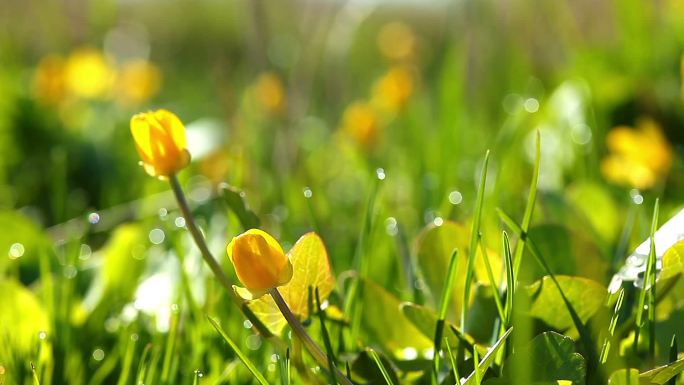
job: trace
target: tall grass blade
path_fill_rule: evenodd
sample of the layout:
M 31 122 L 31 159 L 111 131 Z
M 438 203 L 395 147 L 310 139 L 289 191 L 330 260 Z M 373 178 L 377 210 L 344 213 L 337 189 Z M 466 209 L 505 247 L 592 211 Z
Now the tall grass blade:
M 454 358 L 453 353 L 450 346 L 447 338 L 445 336 L 444 341 L 445 346 L 446 344 L 448 358 L 452 369 L 455 380 L 455 385 L 461 385 L 461 381 L 457 365 Z
M 541 136 L 540 131 L 537 131 L 535 153 L 535 162 L 526 205 L 521 226 L 521 230 L 518 235 L 519 239 L 516 245 L 514 260 L 514 273 L 517 277 L 519 272 L 528 232 L 532 217 L 536 200 L 538 180 L 540 171 L 541 149 Z
M 453 249 L 448 267 L 446 280 L 442 292 L 439 308 L 438 319 L 435 330 L 434 343 L 433 366 L 435 379 L 437 378 L 439 371 L 440 358 L 441 344 L 448 306 L 453 290 L 458 256 L 458 249 Z
M 614 334 L 616 326 L 618 321 L 619 315 L 623 302 L 625 294 L 624 289 L 621 289 L 619 293 L 609 325 L 608 334 L 604 340 L 599 359 L 600 364 L 605 364 L 607 360 L 611 345 L 611 340 Z
M 674 363 L 678 358 L 678 348 L 677 343 L 676 334 L 674 334 L 671 341 L 670 346 L 669 357 L 669 361 L 670 363 Z M 677 379 L 678 376 L 674 376 L 673 378 L 668 381 L 667 385 L 676 385 Z
M 490 151 L 488 150 L 485 155 L 481 173 L 476 201 L 474 217 L 473 218 L 466 270 L 465 282 L 461 312 L 461 321 L 460 326 L 462 330 L 465 330 L 465 321 L 467 316 L 467 312 L 473 275 L 475 257 L 477 252 L 477 245 L 479 237 L 481 217 L 484 200 L 484 196 Z
M 394 384 L 385 367 L 377 353 L 372 349 L 369 348 L 368 351 L 369 354 L 380 370 L 387 385 L 394 385 Z
M 326 327 L 325 320 L 325 311 L 321 307 L 319 292 L 318 288 L 315 288 L 314 291 L 315 295 L 316 307 L 321 327 L 322 336 L 326 350 L 326 353 L 328 361 L 328 366 L 332 370 L 328 371 L 330 379 L 332 385 L 337 385 L 337 382 L 334 371 L 335 365 L 335 360 L 334 353 L 330 338 Z
M 490 287 L 492 291 L 492 295 L 496 306 L 499 318 L 503 324 L 505 317 L 505 311 L 503 305 L 501 301 L 500 294 L 493 273 L 487 250 L 482 234 L 480 233 L 479 245 L 484 259 L 486 270 L 490 284 Z
M 269 385 L 268 381 L 265 378 L 250 359 L 247 356 L 224 331 L 221 327 L 216 320 L 208 316 L 207 318 L 214 328 L 221 336 L 224 340 L 228 344 L 238 357 L 252 374 L 257 381 L 262 385 Z
M 634 334 L 633 348 L 635 353 L 638 351 L 638 345 L 641 329 L 645 326 L 644 311 L 646 304 L 648 300 L 648 311 L 647 316 L 649 324 L 649 354 L 653 359 L 655 351 L 655 273 L 655 240 L 654 235 L 657 227 L 659 206 L 659 200 L 656 199 L 654 207 L 650 235 L 651 240 L 649 254 L 647 262 L 647 267 L 644 278 L 642 288 L 639 294 L 638 304 L 636 312 L 636 318 Z

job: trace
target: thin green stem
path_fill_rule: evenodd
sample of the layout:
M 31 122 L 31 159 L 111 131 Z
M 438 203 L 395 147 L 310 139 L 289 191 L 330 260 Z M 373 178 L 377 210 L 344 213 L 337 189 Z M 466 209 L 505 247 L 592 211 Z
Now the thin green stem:
M 318 346 L 308 334 L 301 323 L 292 312 L 282 296 L 276 288 L 272 288 L 269 292 L 280 311 L 290 326 L 295 335 L 298 337 L 304 347 L 308 350 L 311 355 L 318 363 L 320 365 L 335 373 L 335 375 L 340 383 L 344 385 L 352 385 L 352 382 L 334 367 L 329 367 L 328 359 L 326 355 Z
M 190 210 L 181 186 L 176 175 L 170 175 L 169 181 L 182 214 L 185 219 L 187 227 L 200 251 L 205 263 L 208 265 L 215 277 L 224 288 L 232 300 L 244 315 L 254 326 L 257 331 L 265 338 L 269 340 L 283 350 L 285 349 L 284 343 L 273 336 L 273 335 L 248 307 L 246 302 L 239 297 L 233 290 L 231 281 L 226 275 L 218 262 L 209 249 L 203 235 L 198 227 Z

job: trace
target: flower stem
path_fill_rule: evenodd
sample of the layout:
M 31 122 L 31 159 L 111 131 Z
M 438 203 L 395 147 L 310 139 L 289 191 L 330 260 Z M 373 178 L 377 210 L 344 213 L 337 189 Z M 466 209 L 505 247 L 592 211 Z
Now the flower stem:
M 347 385 L 352 385 L 351 381 L 335 367 L 328 367 L 329 362 L 326 355 L 316 344 L 308 334 L 301 323 L 290 310 L 287 304 L 277 288 L 273 287 L 269 292 L 285 319 L 286 319 L 292 330 L 319 365 L 326 367 L 335 374 L 340 384 Z
M 285 349 L 284 343 L 275 337 L 267 328 L 256 316 L 247 305 L 247 303 L 236 294 L 233 289 L 230 280 L 225 274 L 219 263 L 211 253 L 204 238 L 191 213 L 186 199 L 181 186 L 175 174 L 173 174 L 169 177 L 169 181 L 182 214 L 185 219 L 186 225 L 200 251 L 205 262 L 210 268 L 213 274 L 229 295 L 232 300 L 244 315 L 254 326 L 257 331 L 265 338 L 270 340 L 280 348 Z

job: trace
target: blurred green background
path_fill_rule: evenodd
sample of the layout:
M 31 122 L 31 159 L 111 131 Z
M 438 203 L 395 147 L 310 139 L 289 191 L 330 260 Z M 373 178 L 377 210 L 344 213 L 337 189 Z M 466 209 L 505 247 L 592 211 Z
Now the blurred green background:
M 495 208 L 521 218 L 532 172 L 536 132 L 541 133 L 542 159 L 536 222 L 539 239 L 547 240 L 556 272 L 589 277 L 605 285 L 631 249 L 647 237 L 653 199 L 661 197 L 661 223 L 682 207 L 684 123 L 683 99 L 684 4 L 676 0 L 652 1 L 359 1 L 308 0 L 165 1 L 3 0 L 0 6 L 0 281 L 0 363 L 9 384 L 29 380 L 29 360 L 47 364 L 54 383 L 114 383 L 129 354 L 139 360 L 144 342 L 166 341 L 169 322 L 187 322 L 179 345 L 188 350 L 177 358 L 165 381 L 189 383 L 195 368 L 212 373 L 211 381 L 248 382 L 222 370 L 225 355 L 214 332 L 188 310 L 187 288 L 206 313 L 219 315 L 255 354 L 270 358 L 270 349 L 258 344 L 210 279 L 186 234 L 167 184 L 147 176 L 139 165 L 128 124 L 134 113 L 160 108 L 173 110 L 187 126 L 192 164 L 179 175 L 214 252 L 226 263 L 225 244 L 242 229 L 217 196 L 218 186 L 225 182 L 245 192 L 246 202 L 287 250 L 305 231 L 316 230 L 325 241 L 335 273 L 351 269 L 359 249 L 369 261 L 369 277 L 400 299 L 415 299 L 411 271 L 421 230 L 453 220 L 469 228 L 484 153 L 491 150 L 483 220 L 484 239 L 498 255 L 501 226 Z M 359 238 L 367 211 L 372 219 L 368 238 Z M 544 274 L 531 268 L 526 279 L 531 282 Z M 367 204 L 378 189 L 374 208 Z

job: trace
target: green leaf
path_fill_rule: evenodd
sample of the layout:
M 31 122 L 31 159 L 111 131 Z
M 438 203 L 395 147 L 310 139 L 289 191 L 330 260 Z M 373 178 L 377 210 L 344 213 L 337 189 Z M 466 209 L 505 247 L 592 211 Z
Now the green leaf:
M 513 329 L 511 327 L 503 334 L 495 344 L 491 347 L 480 361 L 479 360 L 478 366 L 473 372 L 466 380 L 463 385 L 471 385 L 473 382 L 478 383 L 480 382 L 475 380 L 475 376 L 477 373 L 484 374 L 489 367 L 493 362 L 496 356 L 499 351 L 504 345 L 505 340 L 507 339 Z
M 555 329 L 563 331 L 570 329 L 574 326 L 572 318 L 557 288 L 552 282 L 551 277 L 547 276 L 526 287 L 527 294 L 531 297 L 530 314 L 542 320 L 547 324 Z M 607 291 L 601 284 L 585 278 L 557 275 L 556 278 L 567 298 L 574 308 L 582 322 L 586 323 L 588 319 L 601 309 L 607 296 Z
M 629 369 L 621 369 L 616 371 L 612 373 L 608 381 L 609 385 L 640 385 L 639 376 L 639 370 L 631 368 Z
M 570 338 L 554 332 L 545 332 L 535 337 L 528 346 L 513 353 L 505 362 L 503 368 L 502 379 L 515 384 L 516 370 L 521 360 L 527 361 L 530 366 L 531 381 L 555 381 L 562 380 L 571 381 L 576 384 L 584 384 L 586 372 L 586 366 L 584 358 L 578 353 L 576 353 L 574 343 Z
M 244 192 L 239 190 L 234 187 L 225 184 L 220 186 L 220 195 L 230 210 L 234 212 L 238 218 L 244 230 L 248 230 L 254 228 L 259 228 L 260 221 L 258 217 L 247 205 Z
M 4 275 L 8 269 L 19 271 L 22 280 L 26 283 L 32 282 L 39 274 L 38 270 L 40 254 L 48 249 L 50 244 L 49 240 L 37 225 L 30 219 L 16 212 L 0 211 L 0 244 L 0 276 Z
M 362 286 L 360 294 L 363 299 L 363 307 L 361 313 L 362 337 L 366 341 L 375 342 L 381 345 L 384 351 L 400 358 L 409 358 L 416 355 L 422 355 L 433 347 L 432 340 L 421 333 L 406 316 L 402 313 L 400 300 L 375 283 L 367 279 L 361 281 Z
M 617 206 L 608 192 L 598 184 L 590 183 L 579 183 L 571 186 L 566 192 L 566 196 L 573 209 L 590 224 L 591 228 L 606 242 L 613 242 L 619 234 L 620 229 L 619 214 Z
M 289 283 L 278 289 L 293 313 L 301 319 L 309 319 L 309 288 L 317 288 L 321 301 L 325 301 L 329 296 L 335 285 L 335 279 L 332 272 L 327 251 L 321 238 L 316 233 L 310 232 L 301 237 L 287 254 L 293 266 L 293 276 Z M 271 296 L 263 296 L 258 299 L 249 302 L 248 306 L 263 323 L 276 335 L 280 333 L 287 323 L 277 307 Z
M 432 338 L 435 334 L 436 325 L 438 318 L 436 312 L 427 307 L 407 302 L 403 302 L 400 306 L 402 312 L 407 318 L 425 337 Z M 472 351 L 475 342 L 472 337 L 460 332 L 459 328 L 449 321 L 445 321 L 444 336 L 452 348 L 464 343 L 465 349 Z M 486 350 L 479 347 L 480 353 L 484 354 Z
M 671 363 L 648 371 L 640 374 L 639 377 L 642 381 L 646 381 L 650 384 L 664 385 L 668 381 L 679 374 L 684 371 L 684 358 L 683 358 Z
M 42 330 L 50 335 L 50 324 L 46 312 L 36 297 L 32 292 L 15 280 L 10 278 L 3 278 L 0 283 L 0 363 L 10 361 L 13 357 L 25 359 L 27 355 L 33 352 L 39 340 L 39 334 Z
M 658 278 L 661 280 L 672 278 L 680 274 L 684 273 L 684 240 L 681 240 L 664 252 L 662 260 L 662 269 Z

